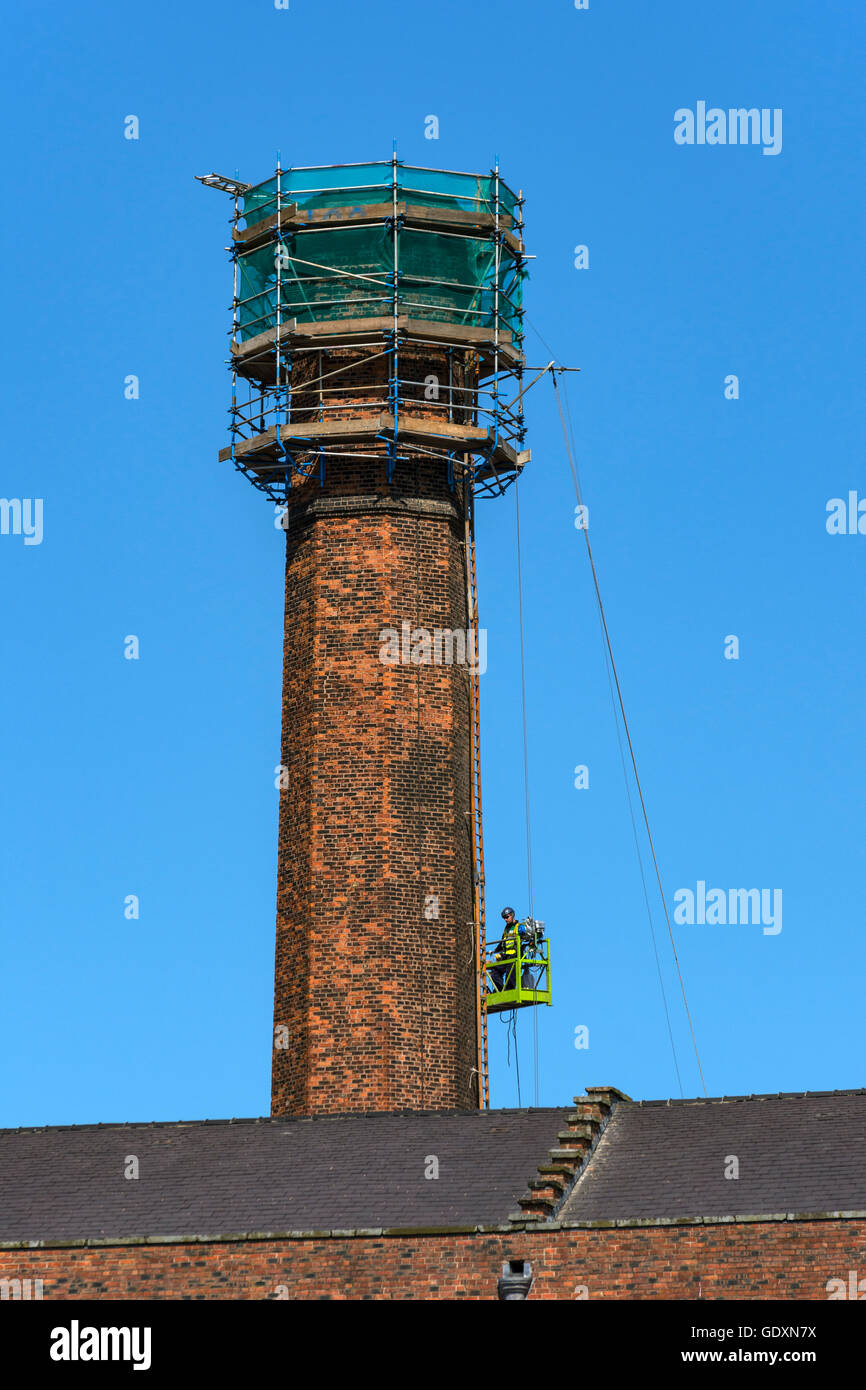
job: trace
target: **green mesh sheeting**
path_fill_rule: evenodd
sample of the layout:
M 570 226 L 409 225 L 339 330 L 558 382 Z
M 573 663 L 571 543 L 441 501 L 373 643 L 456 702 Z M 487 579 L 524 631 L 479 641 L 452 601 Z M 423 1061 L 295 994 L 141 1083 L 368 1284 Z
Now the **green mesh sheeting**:
M 283 172 L 280 181 L 280 206 L 294 203 L 308 211 L 337 207 L 353 207 L 392 201 L 392 165 L 389 161 L 365 165 L 333 166 L 322 169 L 291 169 Z M 397 164 L 397 199 L 421 205 L 491 213 L 495 212 L 496 179 L 491 176 L 454 173 Z M 277 181 L 275 177 L 252 188 L 243 198 L 243 213 L 248 228 L 275 213 L 277 205 Z M 499 179 L 500 212 L 514 216 L 517 200 L 515 194 Z
M 281 251 L 274 242 L 239 257 L 239 341 L 275 329 L 277 318 L 277 255 L 281 255 L 280 294 L 280 323 L 293 318 L 301 322 L 384 316 L 393 312 L 393 236 L 388 226 L 375 225 L 284 234 Z M 414 317 L 472 327 L 494 327 L 496 304 L 496 273 L 494 248 L 489 240 L 405 229 L 398 236 L 398 312 Z M 501 328 L 519 332 L 522 281 L 527 273 L 508 251 L 500 251 L 498 311 Z

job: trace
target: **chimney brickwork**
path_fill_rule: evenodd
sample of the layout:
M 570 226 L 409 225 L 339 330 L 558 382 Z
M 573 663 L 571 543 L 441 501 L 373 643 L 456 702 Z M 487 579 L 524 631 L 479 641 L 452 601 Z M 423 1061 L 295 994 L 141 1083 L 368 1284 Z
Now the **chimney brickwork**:
M 467 630 L 463 485 L 449 486 L 444 462 L 417 455 L 397 463 L 389 485 L 385 456 L 357 446 L 348 457 L 329 460 L 325 479 L 296 480 L 287 519 L 282 755 L 285 785 L 280 792 L 272 1114 L 279 1115 L 474 1107 L 478 1105 L 470 778 L 469 671 L 464 661 L 413 660 L 405 631 Z M 329 409 L 367 415 L 387 372 L 386 359 L 365 364 L 345 351 L 328 353 L 323 371 L 340 373 L 327 381 Z M 298 359 L 293 420 L 314 409 L 319 354 Z M 425 361 L 416 354 L 406 372 L 421 383 L 429 373 L 441 380 L 449 365 L 434 348 Z M 442 406 L 424 402 L 422 389 L 411 413 L 432 415 Z M 396 665 L 394 643 L 381 635 L 386 628 L 399 634 Z

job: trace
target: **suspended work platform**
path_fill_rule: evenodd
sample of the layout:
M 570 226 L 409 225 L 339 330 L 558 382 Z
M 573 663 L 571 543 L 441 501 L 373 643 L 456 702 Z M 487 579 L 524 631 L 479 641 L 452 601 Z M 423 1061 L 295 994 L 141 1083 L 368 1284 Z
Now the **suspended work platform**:
M 489 947 L 485 954 L 483 981 L 484 987 L 483 1005 L 488 1014 L 537 1005 L 551 1005 L 550 956 L 549 940 L 545 938 L 526 944 L 519 940 L 517 957 L 498 958 Z

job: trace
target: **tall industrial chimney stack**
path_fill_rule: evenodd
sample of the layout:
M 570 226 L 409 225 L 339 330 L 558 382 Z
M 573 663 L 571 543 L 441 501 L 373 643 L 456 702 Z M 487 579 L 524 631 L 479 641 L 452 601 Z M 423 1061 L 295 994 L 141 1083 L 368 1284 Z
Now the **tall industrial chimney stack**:
M 234 195 L 233 233 L 232 443 L 221 453 L 277 504 L 287 533 L 272 1106 L 273 1115 L 467 1108 L 486 1102 L 486 1042 L 479 998 L 483 944 L 477 682 L 487 656 L 474 611 L 473 512 L 477 497 L 500 495 L 524 465 L 520 285 L 525 272 L 519 202 L 495 171 L 483 176 L 407 167 L 395 157 L 388 163 L 281 171 L 257 187 L 207 176 Z

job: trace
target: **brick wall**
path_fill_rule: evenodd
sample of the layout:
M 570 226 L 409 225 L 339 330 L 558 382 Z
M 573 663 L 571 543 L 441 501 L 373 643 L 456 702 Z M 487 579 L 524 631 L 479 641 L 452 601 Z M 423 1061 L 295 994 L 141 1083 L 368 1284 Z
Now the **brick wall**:
M 355 349 L 313 349 L 299 352 L 292 362 L 291 418 L 293 422 L 322 418 L 330 420 L 352 418 L 359 414 L 390 410 L 388 382 L 392 362 L 379 345 Z M 398 361 L 401 399 L 414 416 L 460 423 L 475 423 L 474 389 L 477 385 L 478 359 L 475 352 L 431 346 L 400 346 Z
M 779 1220 L 731 1224 L 633 1227 L 378 1237 L 262 1239 L 207 1243 L 0 1251 L 0 1278 L 43 1279 L 43 1298 L 312 1299 L 494 1299 L 503 1261 L 529 1258 L 536 1278 L 533 1299 L 697 1299 L 756 1299 L 826 1300 L 829 1278 L 848 1280 L 849 1270 L 866 1278 L 866 1220 Z
M 389 485 L 384 456 L 353 446 L 344 458 L 328 461 L 324 487 L 316 480 L 296 482 L 287 527 L 282 756 L 287 785 L 280 795 L 272 1114 L 302 1114 L 410 1108 L 470 1108 L 477 1103 L 470 813 L 469 676 L 465 663 L 382 663 L 383 629 L 467 629 L 463 486 L 449 487 L 445 464 L 414 456 L 398 465 Z M 343 360 L 351 369 L 338 377 L 343 411 L 364 411 L 364 385 L 381 380 L 386 359 L 364 364 L 357 353 L 329 353 L 325 372 Z M 294 413 L 313 412 L 319 353 L 298 358 Z M 429 358 L 410 364 L 413 380 L 448 371 L 445 354 L 431 348 Z

